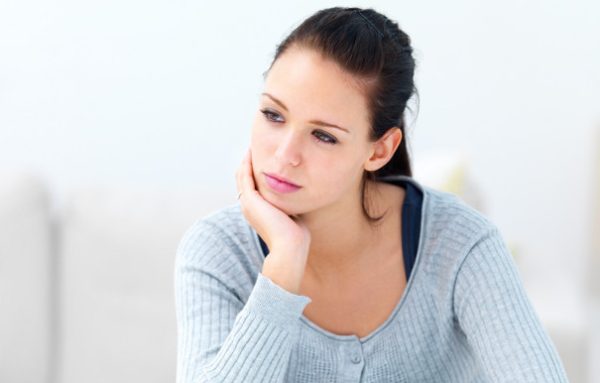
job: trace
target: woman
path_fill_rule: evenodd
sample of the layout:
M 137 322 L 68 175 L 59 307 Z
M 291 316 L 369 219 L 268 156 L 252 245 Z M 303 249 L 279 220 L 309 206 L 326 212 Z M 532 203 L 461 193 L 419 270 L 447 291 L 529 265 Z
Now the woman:
M 337 8 L 321 10 L 303 22 L 279 46 L 267 74 L 251 136 L 251 145 L 236 175 L 240 201 L 198 220 L 184 235 L 178 249 L 176 269 L 176 293 L 178 328 L 178 382 L 506 382 L 567 382 L 565 373 L 555 349 L 528 300 L 507 247 L 493 223 L 453 195 L 426 187 L 412 179 L 404 126 L 405 107 L 414 92 L 414 62 L 409 38 L 394 22 L 371 9 Z

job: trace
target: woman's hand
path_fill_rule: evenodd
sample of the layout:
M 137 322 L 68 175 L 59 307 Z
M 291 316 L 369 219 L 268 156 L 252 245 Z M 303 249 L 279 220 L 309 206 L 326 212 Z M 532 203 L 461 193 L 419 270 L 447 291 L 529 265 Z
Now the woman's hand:
M 252 168 L 251 152 L 249 148 L 236 174 L 238 191 L 242 193 L 240 197 L 241 210 L 247 220 L 269 247 L 269 254 L 263 265 L 262 274 L 268 277 L 274 282 L 292 293 L 298 293 L 303 277 L 310 244 L 310 232 L 305 224 L 298 217 L 291 217 L 264 199 L 257 189 Z

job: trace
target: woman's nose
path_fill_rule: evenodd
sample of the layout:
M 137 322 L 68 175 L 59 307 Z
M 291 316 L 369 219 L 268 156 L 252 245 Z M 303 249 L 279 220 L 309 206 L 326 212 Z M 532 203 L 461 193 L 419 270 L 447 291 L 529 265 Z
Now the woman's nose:
M 277 149 L 275 153 L 275 158 L 280 161 L 284 163 L 289 164 L 296 166 L 300 163 L 300 152 L 301 144 L 300 142 L 301 138 L 299 134 L 291 130 L 283 137 L 283 139 L 279 144 Z

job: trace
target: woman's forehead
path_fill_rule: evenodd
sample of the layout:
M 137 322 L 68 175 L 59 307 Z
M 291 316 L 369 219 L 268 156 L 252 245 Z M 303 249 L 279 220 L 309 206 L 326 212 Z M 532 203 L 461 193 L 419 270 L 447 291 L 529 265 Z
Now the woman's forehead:
M 331 60 L 327 60 L 314 51 L 296 49 L 282 54 L 273 65 L 266 78 L 264 92 L 279 100 L 287 107 L 289 112 L 300 114 L 304 111 L 308 113 L 319 113 L 330 119 L 344 119 L 337 122 L 342 125 L 351 121 L 358 121 L 367 122 L 367 102 L 362 90 L 358 86 L 356 80 Z M 272 99 L 270 97 L 262 96 L 266 100 Z

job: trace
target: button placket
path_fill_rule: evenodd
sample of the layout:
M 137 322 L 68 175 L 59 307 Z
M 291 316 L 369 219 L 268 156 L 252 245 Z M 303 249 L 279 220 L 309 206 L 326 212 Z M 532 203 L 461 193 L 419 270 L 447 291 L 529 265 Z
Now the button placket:
M 351 355 L 350 359 L 352 363 L 356 364 L 360 363 L 362 359 L 360 355 L 358 353 L 354 352 Z
M 357 337 L 355 339 L 344 342 L 341 348 L 340 358 L 342 358 L 343 372 L 343 377 L 341 381 L 346 382 L 359 382 L 363 372 L 364 365 L 364 358 L 362 344 Z
M 359 339 L 358 338 L 351 342 L 348 352 L 350 359 L 351 362 L 355 364 L 360 364 L 363 359 L 363 354 L 362 345 Z

